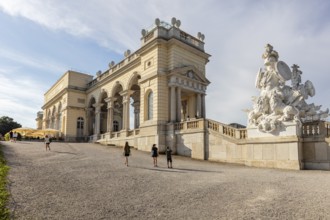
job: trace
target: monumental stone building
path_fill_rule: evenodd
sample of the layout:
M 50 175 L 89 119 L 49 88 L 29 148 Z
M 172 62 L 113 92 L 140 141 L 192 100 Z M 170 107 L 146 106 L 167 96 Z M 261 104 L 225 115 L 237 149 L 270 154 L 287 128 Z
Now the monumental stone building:
M 330 153 L 328 127 L 321 118 L 328 115 L 328 111 L 319 111 L 318 106 L 307 104 L 304 100 L 315 93 L 310 80 L 303 85 L 296 65 L 292 71 L 284 62 L 278 60 L 278 55 L 271 45 L 267 45 L 263 58 L 267 67 L 257 75 L 257 88 L 261 90 L 261 97 L 255 97 L 254 108 L 248 112 L 248 128 L 223 124 L 206 118 L 205 99 L 207 88 L 210 82 L 207 78 L 205 67 L 211 56 L 204 51 L 204 35 L 199 32 L 196 37 L 180 29 L 181 22 L 173 18 L 170 24 L 156 19 L 152 28 L 142 30 L 141 47 L 134 52 L 127 50 L 124 54 L 124 59 L 117 63 L 110 62 L 107 70 L 103 72 L 99 71 L 95 76 L 74 71 L 67 71 L 44 95 L 43 113 L 38 112 L 37 119 L 38 128 L 59 130 L 58 138 L 67 141 L 88 141 L 108 145 L 123 146 L 127 140 L 134 148 L 145 151 L 150 151 L 152 145 L 156 144 L 162 153 L 166 146 L 170 146 L 174 153 L 198 159 L 244 164 L 250 166 L 292 169 L 330 169 Z M 284 85 L 287 80 L 292 80 L 292 87 Z M 316 116 L 317 120 L 306 120 Z
M 45 94 L 43 110 L 43 120 L 42 127 L 56 129 L 61 132 L 60 136 L 66 140 L 82 140 L 87 138 L 92 141 L 105 142 L 111 144 L 122 144 L 127 140 L 134 146 L 147 151 L 152 144 L 156 143 L 162 151 L 166 145 L 175 145 L 173 135 L 175 123 L 194 118 L 205 118 L 205 101 L 206 89 L 210 82 L 206 78 L 205 67 L 210 56 L 204 50 L 203 36 L 200 32 L 196 38 L 180 29 L 180 21 L 173 18 L 171 25 L 156 18 L 154 26 L 149 30 L 142 30 L 141 47 L 135 52 L 126 51 L 124 59 L 118 63 L 111 62 L 107 71 L 99 72 L 94 76 L 73 71 L 66 72 Z M 135 117 L 130 118 L 131 107 Z

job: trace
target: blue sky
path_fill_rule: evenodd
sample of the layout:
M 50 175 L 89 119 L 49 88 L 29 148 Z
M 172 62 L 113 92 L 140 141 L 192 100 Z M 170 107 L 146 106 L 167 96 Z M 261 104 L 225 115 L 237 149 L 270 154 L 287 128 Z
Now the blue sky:
M 268 1 L 246 0 L 227 1 L 211 0 L 178 0 L 174 1 L 162 0 L 113 0 L 109 1 L 101 0 L 86 1 L 70 0 L 0 0 L 0 116 L 8 116 L 26 127 L 35 127 L 36 114 L 43 104 L 43 95 L 59 78 L 67 70 L 76 70 L 94 75 L 99 70 L 106 70 L 110 61 L 120 61 L 127 49 L 134 51 L 140 47 L 141 29 L 151 27 L 156 17 L 169 23 L 173 16 L 181 21 L 181 29 L 193 35 L 202 32 L 205 36 L 205 51 L 212 55 L 208 64 L 206 76 L 211 82 L 207 90 L 206 104 L 207 118 L 224 123 L 238 122 L 246 125 L 247 117 L 243 109 L 252 108 L 251 97 L 260 93 L 254 86 L 255 78 L 258 70 L 263 64 L 261 56 L 267 43 L 272 44 L 279 53 L 280 59 L 289 65 L 298 64 L 303 72 L 302 81 L 311 80 L 316 88 L 316 95 L 306 102 L 322 105 L 324 109 L 330 107 L 328 95 L 330 91 L 328 84 L 330 77 L 329 59 L 330 55 L 330 2 L 326 0 Z

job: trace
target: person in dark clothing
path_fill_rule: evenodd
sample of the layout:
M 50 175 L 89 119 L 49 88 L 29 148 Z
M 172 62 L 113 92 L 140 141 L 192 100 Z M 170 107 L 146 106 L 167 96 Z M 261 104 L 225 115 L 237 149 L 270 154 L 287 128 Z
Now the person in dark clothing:
M 158 151 L 158 147 L 157 149 L 156 144 L 153 144 L 151 151 L 151 156 L 153 157 L 153 161 L 154 167 L 157 167 L 157 163 Z
M 126 142 L 124 148 L 125 163 L 126 166 L 128 166 L 128 158 L 130 155 L 130 147 L 127 141 Z
M 173 168 L 172 165 L 172 151 L 169 146 L 167 146 L 166 151 L 166 155 L 168 168 Z

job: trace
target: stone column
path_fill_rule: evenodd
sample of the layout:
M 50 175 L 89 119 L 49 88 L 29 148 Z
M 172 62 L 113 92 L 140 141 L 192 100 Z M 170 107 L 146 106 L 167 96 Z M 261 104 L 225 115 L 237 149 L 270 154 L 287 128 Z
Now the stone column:
M 201 104 L 202 106 L 201 99 L 201 94 L 199 93 L 197 93 L 196 98 L 196 115 L 199 119 L 201 116 L 201 106 L 202 108 Z
M 177 87 L 177 116 L 176 114 L 177 118 L 176 116 L 178 122 L 182 121 L 181 120 L 181 110 L 182 106 L 181 105 L 181 88 L 179 87 Z
M 84 136 L 90 135 L 89 134 L 90 120 L 89 122 L 90 118 L 90 108 L 85 108 L 85 117 L 84 132 Z
M 93 125 L 93 123 L 91 113 L 93 112 L 93 108 L 86 108 L 86 120 L 87 126 L 84 126 L 87 128 L 86 133 L 86 135 L 91 135 L 92 132 L 92 134 L 94 133 L 93 128 L 94 130 Z
M 204 118 L 206 117 L 205 102 L 205 94 L 202 94 L 201 97 L 201 109 L 202 107 L 201 112 L 201 117 Z
M 170 100 L 170 120 L 171 122 L 175 122 L 176 120 L 176 100 L 175 87 L 173 86 L 171 86 L 171 88 L 170 95 L 171 93 Z
M 55 129 L 55 116 L 52 116 L 51 121 L 51 129 Z
M 129 112 L 130 104 L 130 95 L 134 93 L 135 92 L 131 90 L 127 90 L 120 93 L 120 94 L 123 98 L 123 130 L 129 130 L 130 120 L 130 114 L 129 116 L 130 110 Z
M 102 104 L 96 104 L 92 105 L 95 107 L 95 123 L 94 134 L 99 135 L 100 133 L 100 121 L 101 107 L 104 105 Z
M 134 102 L 132 105 L 134 108 L 134 129 L 138 128 L 140 125 L 140 102 L 138 101 Z
M 108 97 L 110 98 L 106 98 L 105 100 L 107 103 L 107 108 L 108 110 L 107 115 L 108 113 L 107 122 L 107 132 L 112 132 L 113 128 L 113 111 L 114 101 L 116 101 L 116 98 L 112 97 Z
M 56 113 L 54 117 L 54 125 L 53 129 L 59 130 L 58 129 L 59 120 L 58 116 L 60 116 Z

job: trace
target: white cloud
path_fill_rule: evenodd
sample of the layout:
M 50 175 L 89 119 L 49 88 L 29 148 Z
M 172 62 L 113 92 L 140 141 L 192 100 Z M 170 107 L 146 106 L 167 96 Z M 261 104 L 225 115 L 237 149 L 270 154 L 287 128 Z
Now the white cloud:
M 35 127 L 35 122 L 34 120 L 38 111 L 40 111 L 43 104 L 43 95 L 46 86 L 41 83 L 37 79 L 34 81 L 25 77 L 16 77 L 12 74 L 11 69 L 0 69 L 0 101 L 1 105 L 0 110 L 0 116 L 8 116 L 13 118 L 17 122 L 24 126 L 31 127 Z
M 34 68 L 36 68 L 47 71 L 47 73 L 53 73 L 57 75 L 59 73 L 63 73 L 66 69 L 66 67 L 65 67 L 60 64 L 50 60 L 44 57 L 42 53 L 38 58 L 36 57 L 30 57 L 32 56 L 27 54 L 23 54 L 20 52 L 14 51 L 9 48 L 4 48 L 3 46 L 1 51 L 0 49 L 0 57 L 3 59 L 1 60 L 6 59 L 18 64 L 20 66 L 28 66 Z
M 0 2 L 1 8 L 7 13 L 13 16 L 21 16 L 27 18 L 48 28 L 55 30 L 63 30 L 68 32 L 72 34 L 83 35 L 87 35 L 90 33 L 90 29 L 81 22 L 78 17 L 72 16 L 72 15 L 75 10 L 74 8 L 66 7 L 67 5 L 60 1 L 42 0 L 44 1 L 36 0 L 16 0 L 6 1 L 4 0 Z

